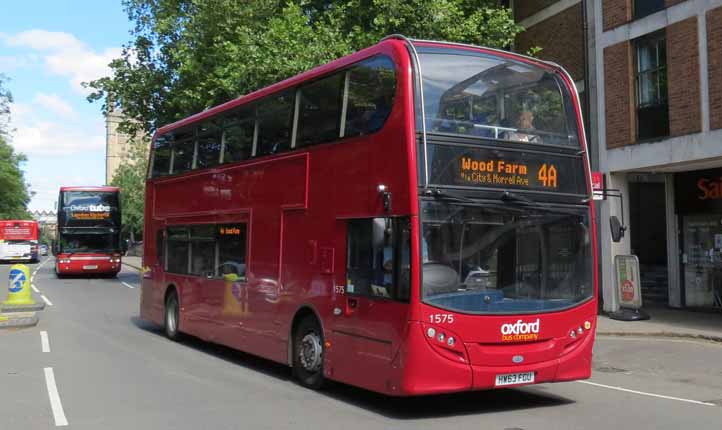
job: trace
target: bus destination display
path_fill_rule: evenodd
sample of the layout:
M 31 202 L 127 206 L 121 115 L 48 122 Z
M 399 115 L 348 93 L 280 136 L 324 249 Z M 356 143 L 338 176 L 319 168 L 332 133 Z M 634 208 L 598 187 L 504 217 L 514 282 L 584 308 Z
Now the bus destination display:
M 494 188 L 514 188 L 524 190 L 545 191 L 575 194 L 586 194 L 584 174 L 578 157 L 520 151 L 508 151 L 497 149 L 434 145 L 429 148 L 430 173 L 430 184 L 437 185 Z

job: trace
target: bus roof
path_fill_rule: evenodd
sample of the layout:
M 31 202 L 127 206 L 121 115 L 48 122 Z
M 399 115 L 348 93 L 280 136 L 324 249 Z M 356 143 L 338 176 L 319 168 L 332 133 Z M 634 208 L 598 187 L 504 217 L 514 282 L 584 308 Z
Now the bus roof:
M 558 65 L 511 52 L 496 49 L 449 42 L 406 39 L 402 36 L 393 35 L 386 38 L 374 45 L 306 71 L 299 74 L 224 103 L 162 127 L 154 133 L 153 141 L 159 136 L 168 132 L 203 120 L 265 96 L 302 83 L 343 68 L 381 52 L 383 47 L 396 48 L 405 48 L 408 40 L 416 46 L 431 46 L 470 50 L 487 53 L 491 55 L 500 56 L 528 63 L 549 69 L 561 69 Z
M 96 191 L 113 192 L 117 192 L 121 189 L 119 187 L 107 186 L 64 186 L 59 188 L 61 192 L 66 191 Z
M 35 220 L 0 220 L 0 224 L 5 224 L 24 223 L 37 223 L 37 221 Z

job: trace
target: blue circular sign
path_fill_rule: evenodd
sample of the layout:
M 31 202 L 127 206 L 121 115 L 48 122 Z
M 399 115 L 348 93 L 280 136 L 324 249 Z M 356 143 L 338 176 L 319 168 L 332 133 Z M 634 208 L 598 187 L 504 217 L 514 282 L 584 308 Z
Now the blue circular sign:
M 22 270 L 14 269 L 10 271 L 9 276 L 10 283 L 9 286 L 9 292 L 14 293 L 21 291 L 26 279 L 25 273 Z

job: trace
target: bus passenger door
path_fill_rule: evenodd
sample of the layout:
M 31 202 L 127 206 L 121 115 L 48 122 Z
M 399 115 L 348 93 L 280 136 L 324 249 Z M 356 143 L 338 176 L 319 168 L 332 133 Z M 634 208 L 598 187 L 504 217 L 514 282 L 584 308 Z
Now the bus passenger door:
M 332 330 L 334 342 L 339 349 L 343 348 L 333 360 L 334 378 L 359 386 L 384 392 L 392 391 L 399 385 L 391 365 L 399 349 L 407 326 L 409 306 L 409 218 L 374 218 L 348 220 L 345 224 L 346 252 L 345 265 L 339 278 L 345 288 L 345 294 L 337 296 L 337 302 L 341 308 L 341 314 Z

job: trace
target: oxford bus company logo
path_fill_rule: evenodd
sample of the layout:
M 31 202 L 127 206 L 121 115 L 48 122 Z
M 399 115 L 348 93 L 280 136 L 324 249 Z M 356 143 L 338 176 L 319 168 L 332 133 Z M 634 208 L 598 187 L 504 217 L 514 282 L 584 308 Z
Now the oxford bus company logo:
M 523 341 L 533 341 L 538 339 L 540 328 L 540 320 L 538 319 L 533 322 L 525 322 L 521 319 L 513 323 L 508 323 L 502 324 L 501 328 L 502 342 Z
M 111 208 L 109 205 L 97 204 L 91 204 L 89 205 L 71 205 L 70 208 L 72 212 L 89 212 L 93 213 L 102 212 L 110 212 Z

